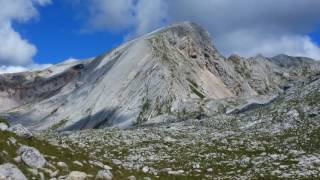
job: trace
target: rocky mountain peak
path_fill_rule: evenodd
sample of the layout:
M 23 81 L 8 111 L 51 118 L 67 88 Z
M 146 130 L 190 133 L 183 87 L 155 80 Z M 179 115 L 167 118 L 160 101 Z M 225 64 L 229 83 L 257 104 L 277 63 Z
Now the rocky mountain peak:
M 207 102 L 230 98 L 247 97 L 280 93 L 290 83 L 303 80 L 307 76 L 319 71 L 320 67 L 316 66 L 313 60 L 300 59 L 306 66 L 294 66 L 289 69 L 275 61 L 284 57 L 265 58 L 261 56 L 250 58 L 245 58 L 235 55 L 225 59 L 212 44 L 211 35 L 203 28 L 195 23 L 187 22 L 182 22 L 162 28 L 124 44 L 107 53 L 88 60 L 57 65 L 42 71 L 4 75 L 0 75 L 0 101 L 4 102 L 0 109 L 4 116 L 14 124 L 19 123 L 37 129 L 52 129 L 67 130 L 108 127 L 108 126 L 124 128 L 147 123 L 160 123 L 164 116 L 182 120 L 190 116 L 200 118 L 205 115 Z
M 182 37 L 189 36 L 193 37 L 200 44 L 212 45 L 212 41 L 210 33 L 205 29 L 201 26 L 195 23 L 187 21 L 179 23 L 177 23 L 164 28 L 157 32 L 160 33 L 171 31 L 173 33 L 177 34 L 178 37 Z

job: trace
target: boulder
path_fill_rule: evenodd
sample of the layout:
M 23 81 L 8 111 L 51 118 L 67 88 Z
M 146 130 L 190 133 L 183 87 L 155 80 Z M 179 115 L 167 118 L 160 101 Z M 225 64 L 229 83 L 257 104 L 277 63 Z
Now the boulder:
M 34 176 L 38 176 L 39 172 L 37 169 L 28 168 L 27 171 L 30 173 Z
M 90 164 L 94 166 L 96 166 L 102 168 L 104 167 L 104 164 L 102 162 L 96 161 L 89 161 Z
M 59 162 L 58 161 L 57 166 L 65 171 L 68 171 L 69 167 L 68 166 L 65 162 Z
M 105 165 L 104 164 L 103 169 L 109 170 L 113 170 L 111 169 L 113 168 L 107 165 Z
M 82 165 L 84 164 L 79 161 L 73 161 L 73 165 L 74 164 L 81 167 L 84 166 Z
M 126 179 L 131 180 L 136 180 L 136 177 L 134 176 L 130 176 Z
M 98 172 L 96 176 L 96 179 L 103 180 L 112 180 L 113 176 L 113 175 L 110 170 L 102 170 L 98 171 Z
M 87 178 L 87 174 L 83 172 L 77 171 L 73 171 L 67 176 L 66 180 L 85 180 Z
M 24 163 L 30 167 L 35 168 L 41 168 L 45 165 L 46 161 L 42 154 L 36 149 L 35 148 L 23 145 L 19 148 L 18 153 L 19 154 L 21 155 L 21 158 Z
M 8 129 L 8 125 L 4 123 L 0 122 L 0 131 L 6 131 Z
M 179 170 L 177 171 L 168 171 L 168 174 L 171 175 L 181 175 L 185 172 L 183 170 Z
M 145 173 L 149 172 L 149 167 L 145 166 L 142 168 L 143 173 L 144 172 Z
M 177 141 L 177 140 L 171 137 L 167 136 L 165 137 L 164 137 L 163 141 L 169 143 L 173 143 Z
M 16 145 L 17 141 L 14 137 L 10 137 L 9 139 L 8 137 L 8 142 L 13 145 Z
M 14 161 L 17 163 L 21 163 L 21 159 L 22 161 L 21 156 L 18 156 L 14 158 Z
M 0 165 L 0 180 L 27 180 L 26 176 L 14 165 L 9 163 L 4 164 Z
M 33 134 L 25 127 L 20 124 L 16 124 L 18 125 L 11 126 L 11 127 L 7 129 L 10 131 L 14 133 L 19 136 L 29 139 L 33 137 Z
M 59 170 L 57 170 L 49 174 L 51 176 L 49 177 L 54 177 L 58 176 L 59 172 Z

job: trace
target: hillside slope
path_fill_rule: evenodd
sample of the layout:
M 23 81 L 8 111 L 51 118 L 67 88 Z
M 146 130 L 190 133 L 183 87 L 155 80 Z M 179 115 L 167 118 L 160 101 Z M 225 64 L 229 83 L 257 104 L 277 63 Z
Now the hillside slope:
M 319 63 L 309 59 L 292 57 L 288 58 L 286 65 L 279 64 L 276 59 L 283 59 L 284 56 L 269 58 L 259 56 L 247 59 L 235 55 L 228 58 L 223 57 L 213 45 L 209 33 L 198 25 L 188 22 L 184 22 L 160 29 L 124 44 L 110 52 L 89 60 L 57 65 L 42 71 L 3 75 L 0 76 L 0 112 L 14 124 L 19 123 L 35 129 L 54 129 L 67 130 L 108 127 L 108 126 L 125 128 L 130 126 L 152 122 L 160 122 L 163 118 L 169 116 L 173 119 L 178 120 L 187 116 L 201 117 L 208 102 L 234 97 L 247 98 L 263 95 L 269 96 L 279 93 L 310 75 L 319 73 L 320 68 Z M 298 61 L 303 63 L 293 63 Z
M 67 135 L 54 132 L 46 132 L 43 136 L 58 144 L 69 142 L 70 146 L 77 146 L 101 159 L 115 159 L 119 166 L 131 170 L 146 171 L 150 174 L 157 174 L 162 179 L 281 179 L 319 179 L 320 175 L 320 98 L 320 76 L 313 76 L 289 89 L 272 102 L 264 106 L 233 114 L 219 114 L 199 120 L 191 118 L 187 120 L 178 122 L 131 128 L 126 130 L 106 128 L 107 129 L 74 131 Z M 167 174 L 175 177 L 163 177 Z

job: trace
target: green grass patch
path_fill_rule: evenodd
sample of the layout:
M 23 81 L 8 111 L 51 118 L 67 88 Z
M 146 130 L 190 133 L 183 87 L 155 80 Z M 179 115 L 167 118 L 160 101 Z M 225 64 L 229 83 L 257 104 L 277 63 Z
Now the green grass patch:
M 131 171 L 123 169 L 113 165 L 111 162 L 102 158 L 95 157 L 91 157 L 88 152 L 85 151 L 85 148 L 81 148 L 76 145 L 72 145 L 71 142 L 64 142 L 69 144 L 69 148 L 65 148 L 57 146 L 52 145 L 45 141 L 34 138 L 30 139 L 27 139 L 17 136 L 13 133 L 6 131 L 0 131 L 0 164 L 6 163 L 10 163 L 14 164 L 25 174 L 28 179 L 32 179 L 33 177 L 36 179 L 40 179 L 40 176 L 33 176 L 28 170 L 29 167 L 22 163 L 18 163 L 14 161 L 14 158 L 18 156 L 17 151 L 21 144 L 33 147 L 39 150 L 41 154 L 45 156 L 46 160 L 58 168 L 59 172 L 59 176 L 66 175 L 73 171 L 81 171 L 91 175 L 95 176 L 99 170 L 102 170 L 102 168 L 92 165 L 87 162 L 90 160 L 96 160 L 101 162 L 112 167 L 112 172 L 115 180 L 121 180 L 133 175 L 137 177 L 137 179 L 141 179 L 144 177 L 153 177 L 152 175 L 148 175 L 143 173 L 139 171 Z M 64 170 L 56 166 L 57 162 L 65 162 L 68 166 L 68 170 Z M 18 142 L 15 144 L 8 143 L 10 138 L 15 138 Z M 82 167 L 74 164 L 73 161 L 79 161 L 83 163 Z M 124 148 L 121 152 L 121 154 L 126 155 L 128 152 L 128 150 Z M 46 179 L 50 179 L 49 174 L 44 173 Z M 46 165 L 45 168 L 51 168 Z
M 142 101 L 143 101 L 143 104 L 141 110 L 137 119 L 136 125 L 142 124 L 143 122 L 147 121 L 147 117 L 146 117 L 148 114 L 151 104 L 150 100 L 146 97 L 144 97 Z
M 201 92 L 195 87 L 193 85 L 189 85 L 190 88 L 192 92 L 198 96 L 198 97 L 202 99 L 205 98 L 205 95 Z
M 56 130 L 64 126 L 68 120 L 69 119 L 64 119 L 60 121 L 52 126 L 51 127 L 50 129 L 55 130 Z
M 10 125 L 8 121 L 5 119 L 1 117 L 0 118 L 0 123 L 3 123 L 9 126 Z
M 197 88 L 198 88 L 198 84 L 191 79 L 189 78 L 187 78 L 187 81 L 193 86 Z

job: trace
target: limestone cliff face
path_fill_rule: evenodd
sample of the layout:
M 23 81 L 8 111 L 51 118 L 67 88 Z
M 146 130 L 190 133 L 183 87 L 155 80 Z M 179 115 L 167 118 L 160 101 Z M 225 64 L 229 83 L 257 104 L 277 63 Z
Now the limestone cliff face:
M 0 90 L 2 94 L 1 101 L 5 99 L 12 102 L 12 104 L 8 103 L 9 104 L 4 104 L 0 107 L 4 110 L 8 110 L 14 107 L 28 103 L 32 103 L 40 101 L 48 98 L 58 93 L 60 89 L 77 77 L 79 76 L 79 70 L 74 67 L 67 70 L 59 74 L 51 76 L 47 78 L 43 77 L 44 76 L 38 75 L 42 72 L 36 72 L 12 74 L 5 75 L 0 77 Z M 50 72 L 49 68 L 47 71 Z
M 188 22 L 184 22 L 163 28 L 126 43 L 112 51 L 92 59 L 77 62 L 55 65 L 43 71 L 0 75 L 0 111 L 13 123 L 20 123 L 38 129 L 52 128 L 66 130 L 92 128 L 102 128 L 107 126 L 124 127 L 145 123 L 151 119 L 164 114 L 178 117 L 181 113 L 196 112 L 206 101 L 242 96 L 265 95 L 281 92 L 296 81 L 301 80 L 309 75 L 319 73 L 319 63 L 309 59 L 289 57 L 283 66 L 276 59 L 282 59 L 286 56 L 270 58 L 259 56 L 247 59 L 236 56 L 224 58 L 212 44 L 209 33 L 198 25 Z

